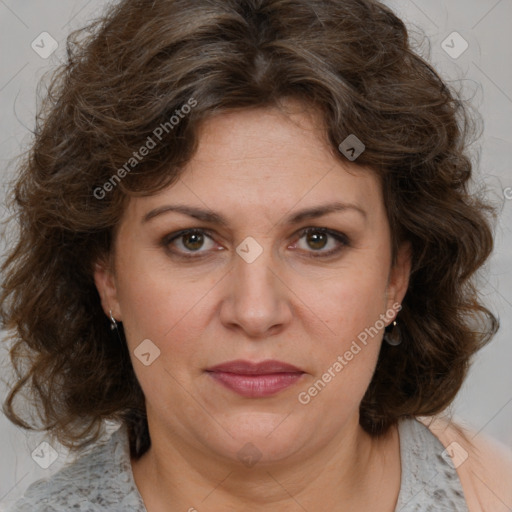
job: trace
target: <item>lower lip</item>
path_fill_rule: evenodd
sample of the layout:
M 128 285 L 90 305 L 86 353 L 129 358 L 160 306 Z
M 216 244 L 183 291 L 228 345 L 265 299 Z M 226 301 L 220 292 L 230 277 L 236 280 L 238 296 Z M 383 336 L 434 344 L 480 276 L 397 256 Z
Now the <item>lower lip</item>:
M 271 396 L 293 385 L 302 377 L 303 373 L 296 373 L 288 372 L 260 375 L 246 375 L 223 372 L 208 372 L 212 377 L 224 386 L 245 397 L 256 398 Z

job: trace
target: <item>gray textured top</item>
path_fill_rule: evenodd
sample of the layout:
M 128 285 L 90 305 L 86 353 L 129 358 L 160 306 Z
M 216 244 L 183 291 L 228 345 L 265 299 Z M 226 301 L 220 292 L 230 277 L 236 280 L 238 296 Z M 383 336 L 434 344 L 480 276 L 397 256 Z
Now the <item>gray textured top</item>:
M 7 512 L 67 512 L 72 511 L 147 512 L 134 481 L 130 460 L 128 440 L 125 428 L 121 427 L 105 442 L 98 445 L 69 465 L 61 469 L 48 480 L 40 480 L 32 484 L 25 493 Z M 432 434 L 428 428 L 416 419 L 407 419 L 399 422 L 400 451 L 402 470 L 400 491 L 395 512 L 468 512 L 459 478 L 451 462 L 439 440 Z

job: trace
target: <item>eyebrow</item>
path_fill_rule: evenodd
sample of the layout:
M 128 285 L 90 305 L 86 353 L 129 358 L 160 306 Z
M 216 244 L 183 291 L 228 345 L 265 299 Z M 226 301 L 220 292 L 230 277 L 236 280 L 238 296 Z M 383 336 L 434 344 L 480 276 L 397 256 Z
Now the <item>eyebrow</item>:
M 142 220 L 143 224 L 158 216 L 170 212 L 177 212 L 197 219 L 201 221 L 220 225 L 226 227 L 229 225 L 228 221 L 221 215 L 213 211 L 185 205 L 165 205 L 154 209 L 147 213 Z M 299 223 L 303 221 L 321 217 L 330 213 L 348 211 L 354 211 L 359 213 L 366 220 L 367 216 L 367 212 L 360 206 L 356 204 L 340 202 L 335 202 L 298 211 L 286 217 L 283 223 L 291 225 Z

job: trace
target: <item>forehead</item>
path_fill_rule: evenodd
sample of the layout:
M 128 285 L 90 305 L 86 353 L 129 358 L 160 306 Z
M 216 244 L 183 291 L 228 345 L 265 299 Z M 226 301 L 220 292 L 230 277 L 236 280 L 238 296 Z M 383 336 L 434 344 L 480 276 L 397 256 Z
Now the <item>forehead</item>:
M 221 209 L 227 214 L 243 209 L 266 213 L 274 209 L 277 214 L 292 210 L 295 205 L 302 208 L 339 201 L 363 204 L 373 203 L 378 210 L 378 203 L 382 203 L 380 182 L 372 170 L 357 165 L 334 153 L 326 138 L 320 113 L 298 103 L 290 102 L 285 105 L 286 112 L 274 107 L 238 110 L 221 113 L 203 121 L 198 131 L 198 147 L 196 153 L 180 173 L 180 180 L 152 196 L 134 199 L 129 206 L 136 209 L 139 217 L 148 209 L 158 207 L 163 201 L 180 200 L 205 208 L 216 210 Z
M 316 174 L 321 168 L 326 170 L 336 162 L 336 158 L 324 132 L 323 120 L 319 111 L 308 105 L 292 100 L 287 100 L 279 107 L 254 108 L 224 112 L 203 122 L 198 131 L 199 144 L 197 153 L 186 169 L 192 172 L 199 167 L 204 168 L 208 162 L 224 165 L 230 170 L 249 169 L 255 172 L 254 177 L 283 176 L 288 171 L 295 171 L 294 175 L 302 175 L 309 168 Z M 231 177 L 244 176 L 241 172 L 233 172 Z M 352 170 L 357 170 L 355 165 Z

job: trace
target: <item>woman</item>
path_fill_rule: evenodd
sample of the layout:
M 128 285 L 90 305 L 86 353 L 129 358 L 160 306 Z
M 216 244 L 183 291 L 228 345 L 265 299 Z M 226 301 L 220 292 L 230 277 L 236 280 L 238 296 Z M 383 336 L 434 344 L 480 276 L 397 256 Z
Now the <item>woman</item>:
M 21 233 L 4 266 L 3 318 L 14 339 L 11 357 L 19 375 L 3 407 L 15 424 L 31 428 L 15 409 L 14 398 L 29 385 L 46 430 L 69 448 L 93 446 L 107 418 L 122 424 L 112 437 L 48 480 L 34 483 L 12 510 L 249 511 L 339 510 L 364 511 L 497 511 L 512 506 L 512 458 L 487 441 L 473 439 L 457 425 L 434 418 L 452 402 L 464 380 L 471 358 L 497 331 L 497 321 L 481 302 L 472 278 L 492 251 L 491 208 L 468 192 L 472 166 L 465 152 L 471 127 L 463 105 L 428 64 L 411 50 L 403 23 L 385 6 L 370 0 L 251 0 L 167 1 L 122 0 L 103 19 L 69 39 L 69 60 L 54 80 L 38 126 L 32 152 L 22 166 L 15 194 Z

